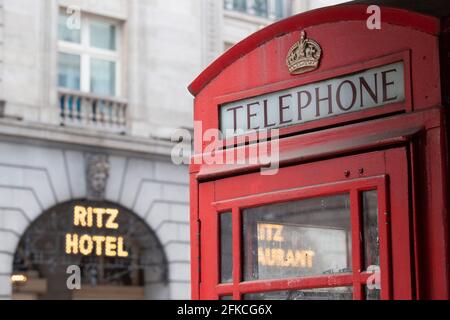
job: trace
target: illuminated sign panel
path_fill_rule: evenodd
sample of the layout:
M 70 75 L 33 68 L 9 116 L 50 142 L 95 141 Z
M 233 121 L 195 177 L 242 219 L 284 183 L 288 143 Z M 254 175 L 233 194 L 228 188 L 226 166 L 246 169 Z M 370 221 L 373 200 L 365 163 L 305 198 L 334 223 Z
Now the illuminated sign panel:
M 120 236 L 67 233 L 65 239 L 66 254 L 71 255 L 81 254 L 87 256 L 91 255 L 113 257 L 128 257 L 128 253 L 124 248 L 124 238 Z M 120 227 L 116 220 L 119 215 L 119 210 L 107 208 L 96 208 L 80 206 L 75 206 L 73 213 L 73 224 L 74 226 L 89 230 L 95 229 L 100 230 L 116 230 Z
M 379 107 L 389 104 L 405 101 L 405 90 L 404 67 L 403 62 L 397 62 L 357 73 L 289 89 L 229 103 L 223 104 L 220 109 L 220 128 L 225 137 L 229 137 L 254 131 L 272 129 L 295 125 L 348 113 L 363 111 L 367 109 Z
M 258 237 L 257 241 L 258 255 L 258 272 L 260 278 L 270 278 L 279 275 L 283 277 L 298 276 L 298 268 L 302 269 L 301 275 L 311 275 L 323 273 L 331 267 L 330 271 L 336 272 L 339 269 L 347 265 L 348 249 L 347 231 L 341 229 L 327 228 L 288 224 L 270 223 L 258 223 L 257 226 Z

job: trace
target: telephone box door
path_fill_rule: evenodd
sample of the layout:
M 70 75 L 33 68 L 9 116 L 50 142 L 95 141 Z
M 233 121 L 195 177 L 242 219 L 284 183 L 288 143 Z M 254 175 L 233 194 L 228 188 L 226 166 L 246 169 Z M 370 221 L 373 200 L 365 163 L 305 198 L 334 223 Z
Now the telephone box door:
M 386 150 L 325 160 L 281 168 L 275 176 L 264 176 L 257 172 L 201 183 L 199 188 L 200 266 L 198 291 L 200 299 L 408 299 L 413 298 L 411 248 L 410 232 L 412 224 L 409 213 L 408 168 L 407 148 L 398 147 Z

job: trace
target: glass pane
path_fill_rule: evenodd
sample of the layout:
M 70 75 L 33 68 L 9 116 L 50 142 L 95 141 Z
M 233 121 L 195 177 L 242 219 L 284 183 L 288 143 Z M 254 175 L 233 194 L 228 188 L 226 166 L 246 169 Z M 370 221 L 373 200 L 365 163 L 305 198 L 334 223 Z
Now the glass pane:
M 115 62 L 97 59 L 91 59 L 91 92 L 102 95 L 107 95 L 114 96 L 115 92 L 116 72 L 115 73 L 116 66 Z
M 227 296 L 222 296 L 221 295 L 220 300 L 233 300 L 233 296 L 229 295 L 225 295 Z
M 268 279 L 275 279 L 328 274 L 351 273 L 351 230 L 349 194 L 344 194 L 297 201 L 247 209 L 243 211 L 243 269 L 245 281 Z
M 283 0 L 276 0 L 275 14 L 276 18 L 276 19 L 280 19 L 284 18 L 285 14 L 284 8 L 284 4 Z
M 80 90 L 80 56 L 76 55 L 63 53 L 59 53 L 58 62 L 58 85 L 63 88 L 67 88 L 75 90 Z
M 233 281 L 232 272 L 233 265 L 232 244 L 232 213 L 221 213 L 220 216 L 220 232 L 221 230 L 220 238 L 221 254 L 220 252 L 221 260 L 221 283 L 230 283 Z
M 60 13 L 58 19 L 58 40 L 76 43 L 81 43 L 81 31 L 80 29 L 81 25 L 79 21 L 76 21 L 77 17 L 76 15 L 70 16 L 64 13 Z
M 233 6 L 234 10 L 240 11 L 242 12 L 246 12 L 247 10 L 247 0 L 233 0 Z
M 365 289 L 365 299 L 368 300 L 380 300 L 381 298 L 381 290 L 374 287 L 371 290 L 370 288 L 366 286 Z
M 325 288 L 305 290 L 283 291 L 268 292 L 262 293 L 249 294 L 245 294 L 243 297 L 244 300 L 353 300 L 353 287 L 336 287 L 334 288 Z
M 363 221 L 364 262 L 364 271 L 371 266 L 379 266 L 379 243 L 378 220 L 378 195 L 376 190 L 365 192 L 362 193 Z
M 116 26 L 111 24 L 99 22 L 92 22 L 90 25 L 90 43 L 92 47 L 109 50 L 116 50 Z
M 254 4 L 253 7 L 255 14 L 256 15 L 262 17 L 267 17 L 268 15 L 268 0 L 254 0 Z
M 228 10 L 234 10 L 242 12 L 246 12 L 247 10 L 247 0 L 225 0 L 224 3 L 224 8 Z

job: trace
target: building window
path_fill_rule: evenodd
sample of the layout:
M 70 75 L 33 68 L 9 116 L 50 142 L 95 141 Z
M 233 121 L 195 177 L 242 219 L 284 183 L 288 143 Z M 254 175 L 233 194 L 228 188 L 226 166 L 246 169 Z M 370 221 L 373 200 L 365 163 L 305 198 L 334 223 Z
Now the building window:
M 58 60 L 59 73 L 58 82 L 60 87 L 68 88 L 75 90 L 80 90 L 81 72 L 81 60 L 80 55 L 74 54 L 63 53 L 59 53 L 59 62 Z
M 84 127 L 89 126 L 98 129 L 122 133 L 126 132 L 127 101 L 122 98 L 120 75 L 121 71 L 121 59 L 120 44 L 121 22 L 114 20 L 82 13 L 78 24 L 62 9 L 59 14 L 58 23 L 58 95 L 60 118 L 61 125 L 80 126 Z
M 253 7 L 253 8 L 255 15 L 262 17 L 268 17 L 268 0 L 254 0 Z
M 242 12 L 246 13 L 247 11 L 247 0 L 227 0 L 229 1 L 225 1 L 225 8 L 229 10 L 233 10 Z
M 82 15 L 79 29 L 71 29 L 67 22 L 70 17 L 62 10 L 59 15 L 58 36 L 59 41 L 58 46 L 58 84 L 60 88 L 75 90 L 106 96 L 120 96 L 120 83 L 118 75 L 120 71 L 119 32 L 119 24 L 114 21 L 88 15 Z
M 285 0 L 224 0 L 224 7 L 226 10 L 242 12 L 243 13 L 273 20 L 281 19 L 287 16 Z

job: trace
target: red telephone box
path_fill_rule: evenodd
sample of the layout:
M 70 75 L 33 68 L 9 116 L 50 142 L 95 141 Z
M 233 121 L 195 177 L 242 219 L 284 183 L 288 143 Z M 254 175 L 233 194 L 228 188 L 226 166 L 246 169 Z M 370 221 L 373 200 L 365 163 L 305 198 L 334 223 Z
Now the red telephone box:
M 259 31 L 232 48 L 206 69 L 188 88 L 195 97 L 195 119 L 198 123 L 195 132 L 196 153 L 190 166 L 191 184 L 192 299 L 449 299 L 448 193 L 448 117 L 450 78 L 449 67 L 450 25 L 448 5 L 438 0 L 420 1 L 378 1 L 381 11 L 381 29 L 368 29 L 368 5 L 361 2 L 320 9 L 288 18 Z M 258 161 L 258 146 L 269 145 L 272 152 L 277 152 L 271 163 Z M 279 169 L 268 173 L 263 170 L 267 165 L 274 167 L 274 158 Z

